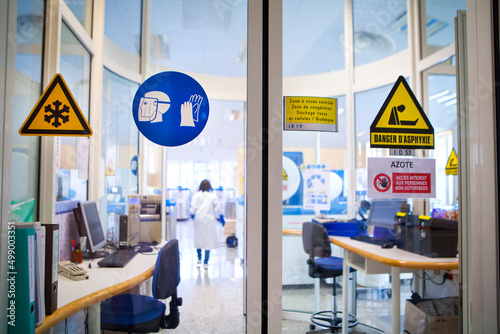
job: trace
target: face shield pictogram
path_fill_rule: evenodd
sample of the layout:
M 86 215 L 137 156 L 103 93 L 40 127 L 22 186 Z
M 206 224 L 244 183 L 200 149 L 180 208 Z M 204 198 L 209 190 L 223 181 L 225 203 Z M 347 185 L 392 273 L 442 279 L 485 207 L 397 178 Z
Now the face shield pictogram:
M 165 93 L 157 91 L 153 91 L 145 94 L 145 96 L 140 100 L 138 117 L 138 121 L 155 123 L 156 122 L 162 122 L 163 120 L 162 115 L 169 109 L 170 105 L 170 98 Z

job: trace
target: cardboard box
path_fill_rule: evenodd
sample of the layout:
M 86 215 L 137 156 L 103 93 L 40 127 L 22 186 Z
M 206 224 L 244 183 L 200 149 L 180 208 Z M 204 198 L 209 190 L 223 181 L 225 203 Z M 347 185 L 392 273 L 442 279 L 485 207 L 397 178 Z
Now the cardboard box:
M 236 219 L 225 219 L 224 232 L 225 235 L 235 235 L 236 229 Z
M 404 327 L 407 332 L 411 334 L 459 334 L 458 297 L 446 297 L 448 298 L 415 300 L 406 300 Z

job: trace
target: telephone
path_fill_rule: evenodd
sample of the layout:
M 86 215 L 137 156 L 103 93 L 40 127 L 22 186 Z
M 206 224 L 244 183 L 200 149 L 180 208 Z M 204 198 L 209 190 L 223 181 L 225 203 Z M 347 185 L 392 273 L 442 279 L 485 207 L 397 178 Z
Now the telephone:
M 86 270 L 70 261 L 61 261 L 58 265 L 58 270 L 59 274 L 60 274 L 75 281 L 88 279 L 89 277 Z

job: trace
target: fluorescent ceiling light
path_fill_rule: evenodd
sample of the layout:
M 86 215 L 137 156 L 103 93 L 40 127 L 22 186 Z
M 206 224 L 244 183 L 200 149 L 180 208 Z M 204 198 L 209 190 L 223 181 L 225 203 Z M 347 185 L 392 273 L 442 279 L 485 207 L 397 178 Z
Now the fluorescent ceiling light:
M 430 96 L 429 99 L 429 100 L 433 100 L 439 97 L 446 95 L 450 92 L 449 90 L 445 90 Z
M 442 103 L 453 99 L 456 98 L 456 93 L 453 94 L 449 95 L 448 95 L 441 98 L 437 100 L 438 103 Z
M 446 103 L 445 102 L 445 106 L 448 106 L 446 107 L 453 105 L 455 105 L 457 101 L 456 97 L 455 99 L 452 100 Z
M 426 19 L 426 28 L 427 36 L 429 37 L 446 28 L 449 24 L 441 20 L 437 19 L 427 16 Z
M 398 32 L 403 32 L 407 30 L 407 24 L 408 26 L 407 17 L 407 11 L 405 11 L 398 17 L 397 17 L 391 25 L 391 28 L 394 30 Z

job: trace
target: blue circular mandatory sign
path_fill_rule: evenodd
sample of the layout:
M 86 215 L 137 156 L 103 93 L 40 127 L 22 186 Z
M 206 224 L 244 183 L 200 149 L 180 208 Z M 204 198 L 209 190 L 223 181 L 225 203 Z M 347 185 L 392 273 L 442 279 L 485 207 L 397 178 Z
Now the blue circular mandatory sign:
M 138 89 L 133 100 L 132 109 L 134 120 L 140 132 L 147 138 L 157 144 L 170 147 L 183 145 L 195 139 L 203 130 L 208 120 L 209 114 L 209 101 L 203 88 L 195 79 L 183 73 L 172 71 L 166 71 L 152 76 L 142 83 Z
M 138 157 L 136 154 L 131 160 L 130 164 L 130 168 L 133 175 L 137 176 L 138 166 Z

